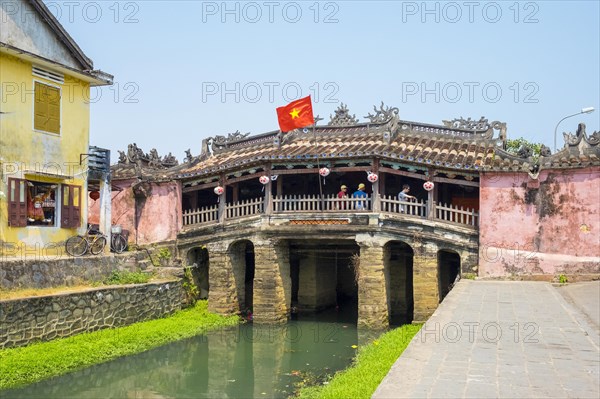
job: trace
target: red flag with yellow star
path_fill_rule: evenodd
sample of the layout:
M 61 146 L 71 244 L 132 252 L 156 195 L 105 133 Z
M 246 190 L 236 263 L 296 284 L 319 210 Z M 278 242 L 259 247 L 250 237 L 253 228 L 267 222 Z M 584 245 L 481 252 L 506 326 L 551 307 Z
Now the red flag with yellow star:
M 292 102 L 285 106 L 276 108 L 279 125 L 282 132 L 287 132 L 294 129 L 314 125 L 314 120 L 310 95 L 306 97 Z

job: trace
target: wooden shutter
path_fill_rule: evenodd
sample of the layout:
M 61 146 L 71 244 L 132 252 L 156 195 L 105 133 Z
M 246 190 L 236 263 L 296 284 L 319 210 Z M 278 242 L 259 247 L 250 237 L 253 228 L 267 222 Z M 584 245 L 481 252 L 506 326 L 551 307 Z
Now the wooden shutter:
M 61 227 L 66 228 L 78 228 L 81 224 L 81 186 L 69 185 L 62 185 L 61 212 Z
M 26 181 L 22 179 L 8 178 L 8 200 L 9 226 L 14 227 L 25 227 L 27 224 L 27 202 Z
M 59 134 L 60 132 L 60 89 L 37 82 L 35 82 L 35 93 L 34 116 L 34 129 Z

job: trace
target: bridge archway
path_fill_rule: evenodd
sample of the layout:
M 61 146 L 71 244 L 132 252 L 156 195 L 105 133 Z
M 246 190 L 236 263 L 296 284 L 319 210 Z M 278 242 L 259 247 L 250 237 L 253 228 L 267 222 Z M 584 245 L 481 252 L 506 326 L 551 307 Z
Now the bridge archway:
M 412 323 L 414 314 L 413 277 L 413 262 L 414 252 L 411 246 L 402 241 L 390 241 L 384 245 L 384 271 L 386 280 L 386 284 L 388 308 L 388 319 L 390 325 L 396 325 Z
M 352 260 L 360 254 L 360 248 L 354 240 L 291 240 L 290 245 L 290 263 L 292 315 L 297 312 L 299 318 L 319 312 L 327 311 L 322 317 L 340 322 L 353 323 L 357 321 L 358 315 L 358 289 Z
M 452 287 L 457 276 L 460 275 L 461 265 L 461 259 L 459 254 L 451 250 L 443 249 L 438 251 L 437 257 L 438 259 L 438 284 L 439 302 L 441 303 Z
M 247 310 L 252 310 L 253 306 L 253 297 L 255 266 L 255 261 L 254 244 L 249 240 L 240 240 L 231 244 L 228 251 L 235 284 L 235 289 L 239 310 L 243 312 Z
M 192 277 L 199 290 L 199 299 L 207 299 L 209 292 L 209 255 L 208 250 L 204 247 L 196 247 L 191 249 L 187 253 L 187 263 L 191 268 Z

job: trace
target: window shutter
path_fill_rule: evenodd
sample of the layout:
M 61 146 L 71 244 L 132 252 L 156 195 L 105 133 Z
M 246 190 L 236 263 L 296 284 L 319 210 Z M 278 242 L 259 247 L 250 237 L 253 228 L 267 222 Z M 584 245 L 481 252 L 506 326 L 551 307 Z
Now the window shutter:
M 71 228 L 77 228 L 81 226 L 81 186 L 71 186 L 72 192 L 71 222 Z
M 35 82 L 35 93 L 34 116 L 34 128 L 37 130 L 60 134 L 60 89 L 37 82 Z
M 25 227 L 27 224 L 27 204 L 26 181 L 22 179 L 9 178 L 8 183 L 9 199 L 8 203 L 9 209 L 8 211 L 9 215 L 9 225 L 12 227 Z
M 62 189 L 61 212 L 61 228 L 78 228 L 81 224 L 81 186 L 63 185 Z

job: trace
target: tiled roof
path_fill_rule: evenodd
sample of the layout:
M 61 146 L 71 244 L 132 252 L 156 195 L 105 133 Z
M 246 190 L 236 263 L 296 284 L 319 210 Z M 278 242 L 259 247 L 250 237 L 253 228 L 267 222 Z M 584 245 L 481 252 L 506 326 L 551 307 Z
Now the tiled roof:
M 357 159 L 375 156 L 385 160 L 400 161 L 453 170 L 479 170 L 494 163 L 494 151 L 498 143 L 487 130 L 483 132 L 476 132 L 436 125 L 430 125 L 392 119 L 383 123 L 364 123 L 351 126 L 318 126 L 301 131 L 297 130 L 283 134 L 276 131 L 231 142 L 227 145 L 213 146 L 213 154 L 183 170 L 176 176 L 184 179 L 189 177 L 214 174 L 252 165 L 280 161 L 304 161 L 308 163 L 315 163 L 317 156 L 321 162 L 338 159 Z
M 585 132 L 585 125 L 581 124 L 576 134 L 565 134 L 566 147 L 554 155 L 544 146 L 538 163 L 526 148 L 517 155 L 506 152 L 502 148 L 506 138 L 506 124 L 498 122 L 489 123 L 483 117 L 478 121 L 459 119 L 444 121 L 444 125 L 435 125 L 398 120 L 396 108 L 384 110 L 383 105 L 375 116 L 370 114 L 371 123 L 357 123 L 346 108 L 340 107 L 328 125 L 311 127 L 286 133 L 275 131 L 253 136 L 233 132 L 229 137 L 218 136 L 204 140 L 201 154 L 183 164 L 167 169 L 151 169 L 144 165 L 124 164 L 113 166 L 113 179 L 122 179 L 137 177 L 154 180 L 183 179 L 192 179 L 200 176 L 211 177 L 269 163 L 290 164 L 327 164 L 340 160 L 357 161 L 376 157 L 385 162 L 393 162 L 443 170 L 452 173 L 460 172 L 473 173 L 484 171 L 530 172 L 544 168 L 571 168 L 600 165 L 600 133 L 594 132 L 589 138 Z

